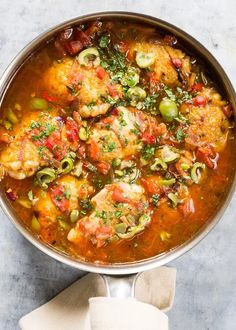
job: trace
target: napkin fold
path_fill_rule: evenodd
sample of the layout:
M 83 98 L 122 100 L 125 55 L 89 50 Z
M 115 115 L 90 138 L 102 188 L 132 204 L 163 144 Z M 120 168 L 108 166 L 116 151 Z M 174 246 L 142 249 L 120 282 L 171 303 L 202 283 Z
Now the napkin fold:
M 163 312 L 168 310 L 172 307 L 175 291 L 176 269 L 167 267 L 159 267 L 159 268 L 139 274 L 134 285 L 134 298 L 123 299 L 111 298 L 105 297 L 108 295 L 106 283 L 102 275 L 96 274 L 89 274 L 78 280 L 47 303 L 21 318 L 19 322 L 19 327 L 23 330 L 117 330 L 168 330 L 168 317 Z

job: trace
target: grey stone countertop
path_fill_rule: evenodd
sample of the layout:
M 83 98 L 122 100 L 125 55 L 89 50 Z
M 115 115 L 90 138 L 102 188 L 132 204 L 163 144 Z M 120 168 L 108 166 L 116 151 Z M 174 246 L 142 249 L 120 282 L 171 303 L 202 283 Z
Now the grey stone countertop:
M 85 0 L 33 0 L 14 0 L 10 1 L 0 0 L 0 75 L 13 58 L 25 45 L 40 33 L 60 22 L 85 13 L 108 10 L 119 10 L 139 12 L 155 16 L 173 23 L 192 35 L 205 45 L 220 62 L 236 88 L 236 25 L 235 21 L 236 5 L 235 0 L 200 0 L 196 1 L 190 0 L 160 1 L 150 0 L 105 0 L 101 1 Z M 220 222 L 212 232 L 199 245 L 177 260 L 171 263 L 177 270 L 177 288 L 175 302 L 173 308 L 169 313 L 170 329 L 179 330 L 185 329 L 198 330 L 236 330 L 236 238 L 236 223 L 235 219 L 236 203 L 235 196 Z M 83 272 L 78 271 L 53 260 L 39 251 L 24 239 L 11 224 L 2 212 L 0 213 L 0 329 L 7 330 L 13 330 L 18 329 L 18 321 L 20 317 L 44 303 L 83 274 Z

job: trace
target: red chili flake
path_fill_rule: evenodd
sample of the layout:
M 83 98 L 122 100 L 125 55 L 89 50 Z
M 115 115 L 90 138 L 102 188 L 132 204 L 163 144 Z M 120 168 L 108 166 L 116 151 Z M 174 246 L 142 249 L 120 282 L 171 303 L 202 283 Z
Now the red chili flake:
M 15 201 L 18 197 L 15 191 L 13 191 L 10 187 L 6 192 L 7 198 L 12 201 Z

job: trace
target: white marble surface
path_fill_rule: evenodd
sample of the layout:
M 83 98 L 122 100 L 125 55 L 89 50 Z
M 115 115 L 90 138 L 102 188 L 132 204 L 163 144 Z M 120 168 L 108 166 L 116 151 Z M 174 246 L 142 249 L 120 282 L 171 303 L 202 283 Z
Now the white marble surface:
M 235 21 L 236 5 L 235 0 L 200 0 L 196 1 L 188 0 L 163 1 L 147 0 L 143 1 L 135 0 L 66 0 L 14 0 L 10 1 L 0 0 L 0 75 L 12 59 L 22 47 L 38 34 L 57 23 L 85 13 L 107 10 L 121 10 L 134 11 L 153 15 L 168 21 L 178 26 L 194 36 L 208 48 L 222 64 L 236 88 L 236 25 Z M 177 289 L 174 307 L 169 314 L 171 330 L 189 329 L 194 330 L 234 330 L 236 326 L 236 315 L 235 311 L 236 301 L 236 223 L 235 219 L 236 207 L 236 198 L 234 198 L 221 221 L 209 236 L 191 251 L 170 264 L 178 269 Z M 17 322 L 20 317 L 46 301 L 80 276 L 82 272 L 70 268 L 51 259 L 37 250 L 24 239 L 9 222 L 4 214 L 0 213 L 0 329 L 7 330 L 13 330 L 18 329 Z

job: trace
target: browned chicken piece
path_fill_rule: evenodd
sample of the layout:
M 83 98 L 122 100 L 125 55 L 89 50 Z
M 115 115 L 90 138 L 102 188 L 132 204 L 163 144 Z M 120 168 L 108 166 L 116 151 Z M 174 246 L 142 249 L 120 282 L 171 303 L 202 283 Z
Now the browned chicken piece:
M 84 179 L 78 179 L 70 175 L 66 175 L 53 182 L 52 186 L 48 191 L 38 188 L 35 194 L 35 203 L 33 209 L 37 215 L 40 222 L 43 219 L 47 219 L 55 223 L 57 217 L 65 212 L 67 214 L 74 210 L 79 209 L 79 201 L 89 197 L 93 191 L 93 187 L 89 185 L 88 181 Z
M 122 182 L 118 182 L 107 186 L 96 195 L 91 200 L 94 205 L 94 210 L 90 216 L 80 219 L 77 223 L 75 228 L 71 229 L 68 235 L 68 240 L 77 244 L 79 244 L 82 237 L 86 237 L 99 247 L 103 246 L 108 240 L 117 239 L 126 239 L 130 238 L 144 230 L 145 226 L 149 224 L 151 220 L 147 210 L 147 201 L 144 194 L 144 190 L 141 186 L 134 184 L 130 184 Z
M 222 107 L 225 103 L 218 97 L 216 91 L 210 88 L 204 88 L 200 95 L 205 97 L 207 101 L 205 105 L 200 106 L 190 105 L 187 109 L 186 116 L 189 121 L 190 125 L 187 132 L 187 136 L 185 140 L 190 147 L 199 147 L 208 144 L 213 146 L 215 151 L 219 152 L 223 150 L 226 144 L 229 128 L 229 122 L 227 118 L 222 111 Z
M 135 58 L 136 51 L 137 52 L 149 53 L 154 54 L 155 59 L 154 63 L 150 66 L 150 70 L 154 71 L 158 80 L 163 83 L 170 85 L 179 84 L 178 78 L 178 74 L 173 60 L 177 59 L 181 61 L 181 70 L 183 74 L 187 76 L 190 71 L 190 61 L 189 57 L 184 54 L 181 50 L 172 48 L 173 47 L 157 44 L 153 44 L 146 42 L 140 43 L 136 42 L 131 45 L 130 50 L 131 55 Z
M 76 105 L 78 111 L 83 118 L 94 117 L 106 113 L 111 105 L 103 101 L 101 97 L 108 98 L 110 81 L 109 75 L 105 72 L 101 77 L 98 73 L 98 68 L 88 67 L 79 65 L 78 61 L 66 57 L 61 63 L 55 62 L 53 66 L 48 69 L 44 76 L 45 88 L 51 93 L 61 99 L 66 103 L 69 101 L 73 100 Z

